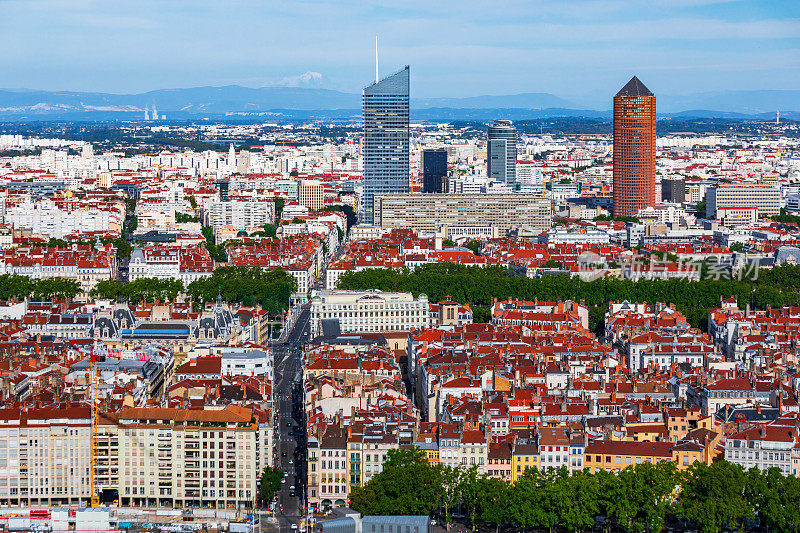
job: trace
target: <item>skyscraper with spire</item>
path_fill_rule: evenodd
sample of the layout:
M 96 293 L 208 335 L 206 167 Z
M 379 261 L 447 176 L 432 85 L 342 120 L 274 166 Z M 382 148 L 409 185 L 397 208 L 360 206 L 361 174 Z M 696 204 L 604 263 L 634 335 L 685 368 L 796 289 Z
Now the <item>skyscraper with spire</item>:
M 364 126 L 363 149 L 363 175 L 362 222 L 366 224 L 377 224 L 374 215 L 375 197 L 383 194 L 396 193 L 408 193 L 409 186 L 409 65 L 363 89 L 363 118 Z
M 655 205 L 656 137 L 656 97 L 635 75 L 613 98 L 613 216 L 636 216 L 640 209 Z

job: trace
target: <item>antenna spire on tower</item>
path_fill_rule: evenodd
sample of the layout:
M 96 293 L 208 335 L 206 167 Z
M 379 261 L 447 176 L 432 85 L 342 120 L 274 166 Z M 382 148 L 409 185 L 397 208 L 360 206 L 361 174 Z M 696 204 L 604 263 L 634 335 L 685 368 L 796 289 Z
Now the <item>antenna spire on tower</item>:
M 377 84 L 379 81 L 378 59 L 378 35 L 376 35 L 375 42 L 375 83 Z

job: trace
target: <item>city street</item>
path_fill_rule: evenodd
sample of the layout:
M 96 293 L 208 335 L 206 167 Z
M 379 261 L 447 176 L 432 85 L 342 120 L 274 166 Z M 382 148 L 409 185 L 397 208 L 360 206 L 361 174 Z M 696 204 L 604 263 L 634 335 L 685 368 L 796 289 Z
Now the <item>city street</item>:
M 276 465 L 287 474 L 282 489 L 278 495 L 278 508 L 276 513 L 281 531 L 292 531 L 291 524 L 299 525 L 301 520 L 305 495 L 306 440 L 302 406 L 302 393 L 301 388 L 303 367 L 301 346 L 308 340 L 310 309 L 306 303 L 283 343 L 273 345 L 275 372 L 275 397 L 277 418 L 276 448 L 278 456 Z M 269 531 L 269 525 L 262 520 L 261 526 L 264 531 Z

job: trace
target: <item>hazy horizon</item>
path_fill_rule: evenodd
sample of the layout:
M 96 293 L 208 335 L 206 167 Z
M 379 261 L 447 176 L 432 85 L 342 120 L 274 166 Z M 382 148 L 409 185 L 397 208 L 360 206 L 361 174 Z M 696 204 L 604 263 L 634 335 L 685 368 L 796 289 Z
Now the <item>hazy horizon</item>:
M 6 23 L 0 41 L 6 53 L 0 58 L 4 86 L 37 90 L 134 94 L 155 90 L 209 86 L 307 86 L 357 93 L 374 79 L 374 38 L 379 34 L 381 76 L 408 63 L 412 66 L 413 96 L 419 98 L 548 93 L 567 99 L 604 100 L 635 74 L 656 94 L 680 95 L 731 90 L 790 90 L 800 85 L 800 5 L 790 0 L 763 2 L 748 0 L 656 0 L 647 3 L 624 0 L 578 0 L 574 2 L 505 0 L 489 4 L 472 0 L 431 3 L 412 0 L 400 6 L 378 6 L 363 0 L 292 2 L 122 1 L 108 4 L 92 0 L 0 0 L 0 15 Z

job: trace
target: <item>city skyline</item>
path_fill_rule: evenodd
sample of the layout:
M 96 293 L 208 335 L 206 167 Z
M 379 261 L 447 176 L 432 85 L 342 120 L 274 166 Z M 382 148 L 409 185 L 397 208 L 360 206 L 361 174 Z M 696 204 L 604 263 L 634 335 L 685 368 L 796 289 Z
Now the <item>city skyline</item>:
M 503 9 L 489 12 L 479 4 L 463 6 L 416 4 L 399 7 L 377 7 L 362 2 L 265 5 L 243 2 L 223 5 L 122 3 L 106 6 L 89 1 L 78 3 L 45 0 L 37 2 L 0 2 L 0 14 L 10 28 L 0 39 L 8 53 L 0 60 L 9 87 L 122 93 L 177 87 L 236 84 L 247 86 L 316 86 L 356 93 L 372 75 L 374 35 L 379 34 L 382 65 L 407 64 L 415 65 L 415 97 L 454 96 L 546 92 L 569 98 L 586 98 L 598 101 L 634 73 L 645 78 L 657 94 L 679 94 L 696 91 L 790 89 L 800 82 L 800 24 L 798 8 L 793 2 L 769 2 L 687 0 L 655 3 L 652 10 L 628 1 L 607 2 L 583 1 L 568 4 L 506 2 Z M 470 57 L 467 63 L 451 60 L 455 57 Z

